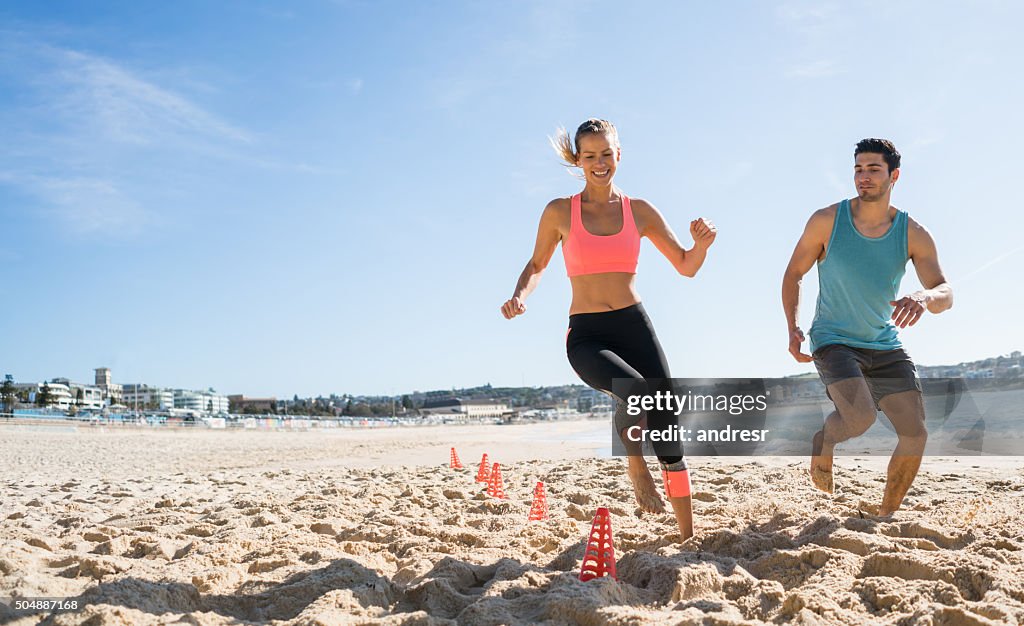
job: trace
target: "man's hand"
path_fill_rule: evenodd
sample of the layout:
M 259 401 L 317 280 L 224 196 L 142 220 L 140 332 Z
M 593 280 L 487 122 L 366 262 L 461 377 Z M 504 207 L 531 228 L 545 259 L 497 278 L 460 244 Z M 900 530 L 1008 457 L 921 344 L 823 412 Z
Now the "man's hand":
M 801 352 L 801 345 L 805 338 L 803 331 L 799 328 L 795 328 L 790 331 L 789 351 L 796 361 L 803 363 L 813 362 L 812 356 Z
M 501 308 L 501 312 L 506 319 L 511 319 L 526 312 L 526 307 L 519 297 L 513 297 L 504 303 Z
M 904 297 L 896 301 L 889 301 L 894 308 L 891 318 L 896 326 L 902 329 L 915 324 L 921 317 L 926 309 L 928 300 L 924 294 L 916 293 Z
M 694 241 L 696 247 L 706 250 L 711 246 L 714 241 L 717 234 L 717 229 L 711 221 L 705 218 L 699 218 L 692 221 L 690 225 L 690 234 Z

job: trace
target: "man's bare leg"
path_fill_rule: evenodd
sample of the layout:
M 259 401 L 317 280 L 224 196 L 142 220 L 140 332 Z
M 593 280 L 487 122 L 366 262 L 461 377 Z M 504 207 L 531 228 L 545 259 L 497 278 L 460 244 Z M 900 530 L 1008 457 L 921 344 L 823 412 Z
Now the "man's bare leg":
M 812 439 L 812 451 L 809 471 L 812 482 L 816 488 L 831 494 L 834 490 L 833 473 L 834 448 L 837 444 L 862 434 L 867 431 L 876 419 L 877 413 L 869 388 L 861 376 L 838 381 L 827 388 L 836 408 L 826 419 L 822 430 L 817 432 Z
M 921 393 L 915 390 L 886 395 L 878 403 L 895 428 L 898 438 L 898 443 L 891 457 L 888 467 L 886 486 L 878 516 L 889 516 L 899 509 L 918 472 L 927 440 L 927 432 L 925 426 L 925 416 Z
M 834 489 L 833 472 L 833 466 L 834 444 L 826 448 L 824 444 L 824 428 L 813 435 L 811 461 L 809 471 L 812 483 L 815 487 L 827 493 L 833 493 Z M 833 412 L 828 418 L 838 414 Z

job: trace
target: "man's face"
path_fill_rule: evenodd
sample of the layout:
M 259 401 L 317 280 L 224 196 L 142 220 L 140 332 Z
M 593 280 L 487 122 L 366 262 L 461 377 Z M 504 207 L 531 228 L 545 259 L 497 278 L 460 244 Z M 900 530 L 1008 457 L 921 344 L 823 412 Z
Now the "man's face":
M 864 201 L 877 201 L 883 199 L 897 179 L 899 174 L 899 169 L 889 172 L 888 166 L 882 154 L 866 152 L 856 155 L 855 164 L 855 183 L 859 198 Z

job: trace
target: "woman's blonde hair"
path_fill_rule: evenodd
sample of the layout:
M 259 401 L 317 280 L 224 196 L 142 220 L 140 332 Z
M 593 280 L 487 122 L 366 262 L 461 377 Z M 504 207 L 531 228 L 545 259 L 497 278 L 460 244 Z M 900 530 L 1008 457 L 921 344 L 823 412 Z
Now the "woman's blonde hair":
M 588 134 L 607 134 L 611 142 L 615 147 L 619 146 L 617 131 L 614 125 L 609 121 L 601 119 L 591 118 L 582 123 L 577 129 L 574 138 L 570 139 L 568 132 L 563 126 L 557 130 L 555 137 L 548 139 L 558 155 L 568 167 L 578 167 L 579 151 L 579 143 L 581 136 Z

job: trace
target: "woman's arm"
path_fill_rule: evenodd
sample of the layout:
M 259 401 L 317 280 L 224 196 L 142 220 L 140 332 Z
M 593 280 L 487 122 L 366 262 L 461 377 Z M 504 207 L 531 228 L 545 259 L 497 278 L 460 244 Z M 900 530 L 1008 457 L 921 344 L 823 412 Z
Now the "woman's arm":
M 708 249 L 714 241 L 718 230 L 709 219 L 703 218 L 694 219 L 690 225 L 690 233 L 694 241 L 694 247 L 687 251 L 679 242 L 676 236 L 659 211 L 652 204 L 640 199 L 632 199 L 631 204 L 635 216 L 639 218 L 637 225 L 641 235 L 647 237 L 680 274 L 689 277 L 694 277 L 705 261 Z
M 549 203 L 545 208 L 540 220 L 533 254 L 519 277 L 512 297 L 503 304 L 501 308 L 502 313 L 507 320 L 526 312 L 525 300 L 539 283 L 542 274 L 554 253 L 556 246 L 561 239 L 560 226 L 562 219 L 564 199 L 556 199 Z

